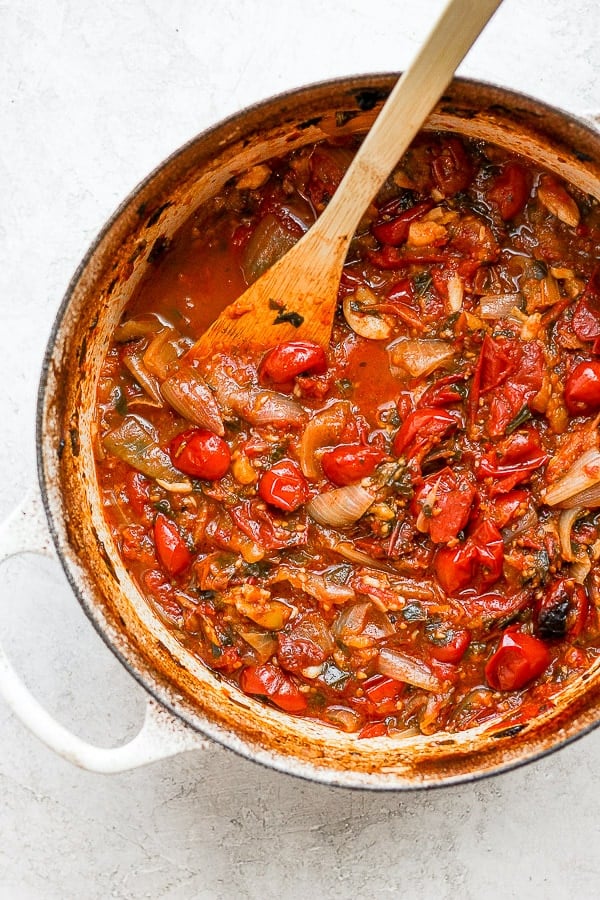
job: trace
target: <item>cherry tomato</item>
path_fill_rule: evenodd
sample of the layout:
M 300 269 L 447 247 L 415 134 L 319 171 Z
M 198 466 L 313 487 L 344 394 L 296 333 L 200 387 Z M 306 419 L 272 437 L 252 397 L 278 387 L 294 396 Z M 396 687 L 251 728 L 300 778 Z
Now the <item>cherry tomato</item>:
M 429 649 L 432 657 L 440 662 L 456 664 L 462 659 L 471 641 L 471 632 L 466 629 L 460 629 L 458 630 L 449 630 L 446 634 L 443 641 L 432 643 Z
M 457 535 L 467 524 L 476 492 L 470 482 L 464 478 L 457 480 L 450 468 L 446 468 L 441 471 L 428 476 L 415 494 L 412 505 L 416 516 L 423 512 L 418 526 L 421 531 L 428 533 L 433 543 L 446 543 Z
M 173 465 L 181 471 L 193 477 L 209 480 L 216 480 L 222 478 L 229 468 L 231 454 L 228 444 L 219 436 L 207 430 L 198 428 L 191 428 L 176 436 L 169 444 L 169 452 Z
M 258 493 L 263 500 L 273 506 L 285 511 L 293 511 L 308 500 L 309 493 L 308 484 L 298 464 L 290 460 L 282 460 L 262 475 L 258 487 Z
M 375 722 L 367 723 L 361 730 L 358 735 L 358 739 L 365 739 L 382 736 L 387 733 L 387 726 L 385 722 L 381 721 L 382 722 Z
M 565 402 L 570 415 L 586 415 L 598 411 L 600 407 L 600 361 L 593 360 L 579 363 L 570 373 L 565 383 Z
M 327 371 L 328 366 L 325 351 L 319 344 L 309 341 L 291 341 L 278 345 L 270 350 L 262 360 L 259 371 L 259 378 L 262 384 L 268 383 L 283 384 L 293 381 L 296 376 L 303 374 L 322 375 Z
M 497 206 L 500 215 L 504 221 L 512 220 L 521 212 L 527 201 L 530 191 L 530 184 L 527 171 L 519 162 L 508 162 L 502 168 L 500 172 L 495 178 L 487 194 L 488 200 Z
M 372 233 L 380 243 L 394 246 L 398 246 L 405 242 L 408 236 L 410 224 L 420 218 L 433 207 L 433 201 L 424 201 L 416 204 L 410 208 L 393 215 L 393 205 L 396 201 L 392 202 L 380 210 L 380 216 L 370 229 Z
M 490 520 L 478 519 L 471 527 L 466 541 L 453 548 L 440 548 L 435 556 L 434 567 L 440 585 L 450 595 L 457 594 L 477 581 L 484 585 L 491 584 L 501 577 L 504 557 L 504 547 L 502 537 L 495 525 Z
M 596 341 L 600 336 L 600 266 L 598 266 L 592 274 L 581 296 L 575 306 L 572 321 L 572 328 L 578 338 L 583 341 Z
M 363 682 L 362 686 L 365 696 L 371 705 L 371 709 L 373 714 L 383 715 L 392 714 L 397 711 L 397 702 L 406 689 L 405 683 L 389 677 L 377 674 Z
M 452 595 L 456 594 L 469 586 L 472 582 L 477 562 L 477 550 L 473 543 L 468 540 L 454 548 L 443 547 L 438 550 L 434 562 L 435 572 L 440 585 L 447 594 Z
M 258 666 L 248 666 L 242 672 L 239 680 L 240 686 L 245 693 L 266 696 L 279 707 L 289 713 L 301 713 L 306 709 L 307 705 L 306 699 L 291 679 L 277 666 L 268 663 Z
M 584 628 L 588 610 L 588 598 L 585 588 L 572 579 L 564 578 L 557 578 L 549 585 L 544 594 L 536 604 L 534 621 L 536 633 L 545 639 L 576 638 Z
M 526 490 L 518 489 L 512 490 L 495 499 L 491 512 L 493 521 L 497 528 L 501 529 L 507 526 L 512 520 L 521 507 L 525 508 L 530 499 L 530 492 Z
M 321 461 L 322 468 L 325 475 L 330 481 L 337 485 L 349 485 L 371 474 L 375 468 L 386 456 L 383 452 L 374 447 L 360 444 L 350 444 L 339 446 L 323 454 Z
M 534 428 L 530 427 L 509 436 L 501 441 L 480 459 L 475 471 L 477 479 L 494 478 L 489 491 L 491 497 L 510 491 L 519 483 L 528 479 L 535 470 L 546 463 L 549 457 L 543 449 L 539 434 Z
M 160 512 L 156 517 L 154 524 L 154 542 L 159 560 L 170 575 L 179 575 L 190 566 L 193 558 L 182 537 L 176 524 Z
M 404 455 L 408 458 L 416 457 L 420 460 L 431 448 L 452 427 L 456 427 L 457 419 L 443 409 L 423 407 L 410 413 L 395 436 L 393 447 L 394 452 L 397 456 Z
M 485 669 L 485 675 L 489 684 L 494 690 L 507 691 L 518 690 L 537 677 L 547 668 L 550 662 L 550 655 L 547 647 L 541 640 L 522 632 L 515 628 L 509 628 L 504 633 L 497 649 L 487 662 Z
M 419 407 L 437 407 L 450 405 L 460 403 L 466 395 L 464 374 L 453 374 L 441 378 L 436 381 L 427 388 L 421 396 L 417 405 Z
M 128 501 L 137 517 L 143 517 L 150 502 L 150 491 L 148 479 L 141 473 L 134 471 L 130 471 L 126 477 L 124 486 Z
M 472 179 L 473 171 L 471 164 L 460 139 L 456 137 L 450 137 L 445 141 L 440 154 L 436 156 L 431 165 L 432 174 L 438 188 L 445 196 L 449 197 L 466 189 Z

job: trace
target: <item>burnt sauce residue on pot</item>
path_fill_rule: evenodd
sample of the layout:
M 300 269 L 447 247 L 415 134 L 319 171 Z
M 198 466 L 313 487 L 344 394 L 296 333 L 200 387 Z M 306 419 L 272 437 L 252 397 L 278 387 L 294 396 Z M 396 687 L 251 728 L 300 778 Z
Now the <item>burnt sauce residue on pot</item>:
M 330 348 L 294 341 L 259 351 L 251 347 L 217 348 L 209 360 L 196 358 L 193 343 L 218 313 L 298 240 L 328 203 L 357 147 L 355 137 L 320 143 L 256 165 L 199 208 L 173 239 L 159 235 L 151 245 L 148 270 L 123 315 L 104 361 L 98 385 L 95 449 L 103 505 L 118 551 L 147 601 L 193 656 L 245 693 L 295 717 L 306 717 L 359 738 L 456 733 L 478 726 L 496 727 L 497 738 L 513 738 L 534 719 L 551 711 L 563 691 L 591 667 L 599 652 L 597 559 L 600 555 L 600 276 L 596 263 L 600 221 L 598 202 L 551 173 L 493 145 L 444 133 L 428 133 L 416 139 L 366 213 L 348 254 Z M 368 110 L 387 92 L 364 90 L 357 105 Z

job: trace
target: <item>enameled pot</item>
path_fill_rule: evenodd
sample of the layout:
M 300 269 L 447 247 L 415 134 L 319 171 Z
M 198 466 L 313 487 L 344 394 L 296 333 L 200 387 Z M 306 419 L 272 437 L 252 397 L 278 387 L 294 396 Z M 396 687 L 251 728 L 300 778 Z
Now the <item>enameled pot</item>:
M 112 332 L 133 290 L 148 267 L 152 248 L 172 235 L 200 204 L 220 190 L 226 181 L 262 161 L 320 139 L 367 131 L 396 79 L 397 75 L 367 75 L 311 86 L 275 98 L 236 115 L 191 141 L 162 165 L 132 193 L 107 224 L 73 278 L 56 320 L 46 355 L 39 393 L 38 426 L 39 487 L 54 545 L 80 603 L 105 641 L 152 698 L 145 726 L 133 743 L 113 751 L 90 747 L 54 722 L 29 694 L 4 658 L 0 656 L 0 689 L 19 717 L 50 746 L 84 767 L 100 771 L 117 771 L 195 747 L 205 747 L 209 737 L 240 753 L 279 770 L 329 784 L 386 789 L 403 789 L 448 784 L 486 776 L 534 759 L 585 733 L 600 722 L 600 661 L 565 690 L 554 709 L 528 725 L 499 730 L 488 725 L 457 734 L 361 740 L 310 720 L 298 719 L 252 700 L 208 670 L 175 639 L 140 595 L 118 555 L 102 515 L 92 451 L 93 408 L 99 369 Z M 586 124 L 528 98 L 495 87 L 456 80 L 426 122 L 425 129 L 453 131 L 514 150 L 547 167 L 590 194 L 600 199 L 600 135 Z M 38 498 L 32 497 L 0 530 L 0 557 L 31 549 L 48 550 L 47 528 Z

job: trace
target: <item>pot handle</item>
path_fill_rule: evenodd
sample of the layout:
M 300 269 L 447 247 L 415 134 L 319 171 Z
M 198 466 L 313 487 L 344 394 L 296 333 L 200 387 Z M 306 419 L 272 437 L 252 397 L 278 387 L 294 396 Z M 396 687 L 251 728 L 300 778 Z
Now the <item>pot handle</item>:
M 102 748 L 85 742 L 55 720 L 34 697 L 17 674 L 0 645 L 0 694 L 14 713 L 31 732 L 59 755 L 80 767 L 93 772 L 110 774 L 129 770 L 194 749 L 206 749 L 214 745 L 177 719 L 154 700 L 148 698 L 144 722 L 139 732 L 131 741 L 120 747 Z M 33 488 L 24 500 L 0 526 L 0 563 L 13 556 L 24 553 L 33 553 L 55 558 L 53 546 L 39 492 Z

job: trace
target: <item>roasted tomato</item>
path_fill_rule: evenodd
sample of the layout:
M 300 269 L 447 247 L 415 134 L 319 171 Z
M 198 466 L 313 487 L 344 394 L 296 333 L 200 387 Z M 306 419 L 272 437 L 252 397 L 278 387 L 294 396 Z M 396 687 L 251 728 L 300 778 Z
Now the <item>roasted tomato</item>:
M 437 552 L 434 564 L 437 577 L 443 589 L 450 595 L 456 594 L 468 587 L 472 587 L 476 584 L 485 585 L 492 584 L 501 577 L 504 554 L 504 547 L 501 534 L 491 521 L 484 519 L 477 519 L 470 528 L 467 540 L 453 548 L 442 548 Z
M 291 341 L 278 345 L 269 351 L 263 359 L 259 369 L 259 379 L 264 384 L 274 383 L 278 385 L 290 382 L 299 375 L 321 375 L 327 371 L 327 359 L 324 349 L 317 343 L 310 341 Z
M 433 177 L 439 190 L 447 197 L 463 191 L 469 186 L 473 175 L 473 168 L 462 142 L 458 137 L 450 137 L 445 140 L 439 153 L 435 157 L 431 165 Z
M 322 468 L 326 477 L 335 484 L 341 486 L 350 484 L 372 474 L 376 467 L 386 456 L 383 452 L 374 447 L 360 444 L 350 444 L 339 446 L 323 454 L 321 461 Z
M 579 584 L 572 579 L 564 578 L 558 578 L 551 583 L 535 606 L 535 631 L 542 639 L 557 639 L 577 637 L 583 629 L 586 619 L 589 605 L 586 591 L 583 585 Z
M 394 438 L 393 449 L 396 456 L 404 456 L 409 459 L 414 458 L 419 462 L 433 446 L 440 441 L 445 433 L 457 425 L 456 417 L 442 409 L 425 407 L 416 410 L 408 416 Z
M 308 484 L 298 464 L 290 460 L 281 460 L 261 476 L 258 487 L 259 496 L 267 503 L 284 511 L 293 511 L 307 501 L 309 494 Z
M 446 543 L 457 536 L 467 524 L 476 493 L 476 489 L 466 477 L 457 479 L 450 468 L 446 468 L 427 477 L 415 495 L 413 502 L 413 507 L 418 517 L 417 526 L 420 531 L 428 533 L 433 543 Z
M 543 450 L 539 434 L 534 428 L 530 427 L 521 431 L 514 433 L 498 443 L 480 459 L 475 471 L 478 479 L 493 479 L 489 489 L 489 493 L 491 497 L 511 491 L 518 484 L 529 479 L 533 472 L 548 461 L 548 454 Z
M 518 690 L 543 673 L 550 663 L 550 654 L 545 644 L 540 640 L 515 628 L 508 628 L 504 633 L 497 649 L 488 661 L 485 668 L 485 675 L 489 685 L 495 690 L 506 691 Z
M 570 373 L 565 383 L 565 403 L 570 414 L 575 416 L 591 414 L 600 410 L 600 361 L 593 360 L 579 363 Z
M 591 276 L 581 296 L 575 305 L 572 320 L 572 327 L 575 334 L 580 341 L 596 341 L 600 336 L 600 266 L 598 266 Z
M 228 470 L 231 456 L 228 444 L 221 437 L 207 430 L 198 428 L 191 428 L 176 436 L 169 444 L 169 453 L 174 466 L 181 471 L 193 477 L 212 481 L 222 478 Z
M 431 656 L 439 662 L 457 664 L 461 660 L 469 646 L 472 638 L 471 632 L 467 629 L 449 629 L 438 639 L 432 640 L 429 650 Z
M 405 242 L 408 236 L 411 223 L 419 219 L 434 206 L 432 201 L 424 201 L 414 205 L 408 209 L 394 214 L 396 205 L 389 205 L 380 209 L 380 216 L 371 229 L 372 233 L 380 243 L 394 246 L 398 246 Z
M 178 575 L 184 572 L 190 565 L 192 561 L 192 555 L 184 541 L 176 524 L 160 512 L 156 517 L 154 524 L 154 539 L 157 555 L 165 570 L 171 575 Z
M 245 693 L 264 696 L 271 700 L 277 706 L 289 713 L 301 713 L 306 709 L 307 705 L 305 697 L 293 681 L 277 666 L 269 663 L 258 666 L 248 666 L 242 672 L 239 680 L 240 686 Z
M 503 165 L 500 172 L 493 180 L 487 192 L 487 198 L 498 210 L 503 220 L 508 221 L 516 217 L 523 209 L 529 197 L 531 186 L 531 179 L 525 167 L 514 160 Z

